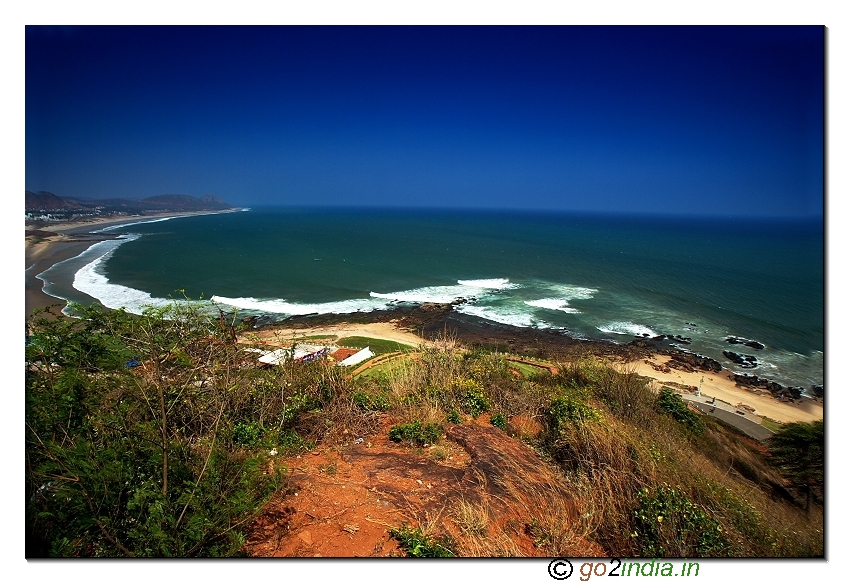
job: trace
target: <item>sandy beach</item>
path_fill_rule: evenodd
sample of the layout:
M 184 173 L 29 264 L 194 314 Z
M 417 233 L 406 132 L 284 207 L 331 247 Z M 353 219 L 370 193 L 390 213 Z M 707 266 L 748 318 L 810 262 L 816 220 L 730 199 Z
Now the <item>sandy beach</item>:
M 823 419 L 823 402 L 806 397 L 795 403 L 783 402 L 772 396 L 767 390 L 759 389 L 755 391 L 737 386 L 733 380 L 731 372 L 724 370 L 718 373 L 701 371 L 689 372 L 673 369 L 667 373 L 655 369 L 643 359 L 619 366 L 622 370 L 635 371 L 638 375 L 655 379 L 655 387 L 660 387 L 665 383 L 673 387 L 677 384 L 687 386 L 694 390 L 700 386 L 702 395 L 736 406 L 741 403 L 754 409 L 757 415 L 767 417 L 782 423 L 801 422 L 809 422 Z M 665 355 L 657 355 L 646 360 L 660 367 L 667 363 L 671 358 Z

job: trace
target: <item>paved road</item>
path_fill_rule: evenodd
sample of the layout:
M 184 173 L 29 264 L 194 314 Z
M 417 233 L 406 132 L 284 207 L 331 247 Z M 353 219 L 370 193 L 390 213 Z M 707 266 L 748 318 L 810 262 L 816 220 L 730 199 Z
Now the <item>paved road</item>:
M 707 398 L 702 396 L 683 394 L 683 399 L 696 407 L 703 412 L 712 416 L 723 422 L 736 428 L 751 437 L 761 442 L 766 440 L 775 433 L 761 425 L 758 420 L 751 418 L 757 416 L 739 411 L 738 413 L 736 408 L 724 402 Z

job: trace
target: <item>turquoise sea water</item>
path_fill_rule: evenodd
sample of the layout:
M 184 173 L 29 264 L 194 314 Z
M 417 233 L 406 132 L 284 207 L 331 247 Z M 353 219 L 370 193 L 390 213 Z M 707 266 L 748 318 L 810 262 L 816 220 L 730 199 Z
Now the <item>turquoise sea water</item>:
M 184 290 L 188 297 L 209 299 L 245 314 L 269 314 L 281 318 L 298 314 L 384 309 L 401 302 L 450 302 L 460 297 L 471 299 L 456 310 L 508 325 L 555 329 L 573 336 L 626 342 L 636 335 L 682 335 L 693 341 L 680 347 L 715 358 L 733 370 L 722 349 L 756 356 L 760 367 L 749 371 L 791 386 L 822 384 L 824 339 L 824 254 L 821 222 L 761 221 L 645 218 L 510 212 L 333 209 L 266 209 L 134 224 L 113 230 L 126 238 L 97 244 L 83 255 L 42 274 L 48 292 L 66 299 L 85 300 L 94 297 L 109 307 L 125 307 L 138 313 L 146 304 L 160 304 Z M 723 341 L 732 335 L 762 342 L 766 349 L 757 350 Z

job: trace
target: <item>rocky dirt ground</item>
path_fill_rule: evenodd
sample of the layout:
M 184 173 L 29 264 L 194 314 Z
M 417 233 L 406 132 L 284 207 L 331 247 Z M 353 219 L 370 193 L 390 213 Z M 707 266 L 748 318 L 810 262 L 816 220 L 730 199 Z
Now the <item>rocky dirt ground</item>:
M 603 549 L 576 534 L 579 515 L 573 499 L 561 485 L 555 469 L 542 460 L 531 447 L 490 424 L 485 415 L 475 421 L 451 426 L 437 444 L 420 448 L 387 440 L 387 432 L 396 419 L 384 417 L 379 433 L 359 442 L 333 447 L 320 447 L 292 458 L 275 457 L 273 463 L 285 465 L 289 475 L 288 489 L 275 497 L 254 522 L 244 549 L 249 555 L 259 557 L 374 557 L 406 555 L 389 533 L 392 528 L 408 525 L 433 536 L 449 535 L 454 541 L 457 556 L 536 556 L 559 555 L 566 548 L 573 555 L 604 555 Z M 538 431 L 538 424 L 529 419 L 515 418 L 509 430 L 517 436 Z M 549 542 L 556 537 L 558 547 Z

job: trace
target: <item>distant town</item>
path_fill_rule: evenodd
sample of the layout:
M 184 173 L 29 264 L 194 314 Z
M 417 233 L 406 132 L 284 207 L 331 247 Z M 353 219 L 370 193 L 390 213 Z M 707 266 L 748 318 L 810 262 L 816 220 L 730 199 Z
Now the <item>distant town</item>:
M 101 199 L 91 199 L 62 197 L 46 191 L 34 192 L 26 191 L 25 214 L 25 221 L 73 221 L 87 218 L 113 216 L 131 216 L 165 212 L 187 212 L 209 210 L 217 211 L 235 208 L 215 195 L 209 195 L 198 197 L 187 195 L 163 195 L 134 200 L 121 198 Z

